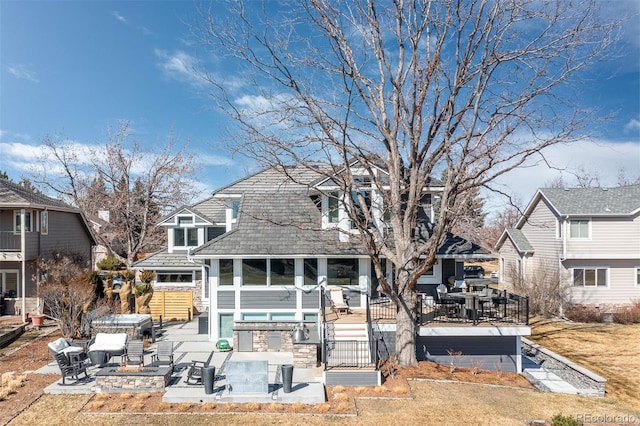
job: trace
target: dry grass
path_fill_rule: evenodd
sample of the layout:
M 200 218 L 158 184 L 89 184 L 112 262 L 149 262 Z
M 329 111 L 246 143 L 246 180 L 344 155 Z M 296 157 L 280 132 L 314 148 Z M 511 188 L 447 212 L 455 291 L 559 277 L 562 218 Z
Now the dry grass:
M 534 320 L 532 324 L 532 340 L 554 351 L 600 375 L 607 379 L 607 398 L 636 410 L 640 410 L 640 325 L 600 324 L 591 324 L 544 320 Z

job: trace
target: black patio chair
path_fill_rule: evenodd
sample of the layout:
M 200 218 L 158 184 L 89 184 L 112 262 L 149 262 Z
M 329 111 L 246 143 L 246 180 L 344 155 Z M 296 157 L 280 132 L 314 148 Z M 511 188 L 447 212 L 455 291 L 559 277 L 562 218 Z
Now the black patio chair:
M 193 360 L 188 372 L 187 376 L 186 383 L 192 385 L 198 384 L 202 384 L 203 370 L 204 368 L 209 366 L 214 353 L 213 350 L 206 361 L 197 361 Z M 191 383 L 192 380 L 195 383 Z
M 55 356 L 56 361 L 60 369 L 62 376 L 62 385 L 66 385 L 65 379 L 70 378 L 75 379 L 76 382 L 80 380 L 79 375 L 84 372 L 86 378 L 88 378 L 88 375 L 86 371 L 87 364 L 85 360 L 71 361 L 63 352 L 57 352 Z

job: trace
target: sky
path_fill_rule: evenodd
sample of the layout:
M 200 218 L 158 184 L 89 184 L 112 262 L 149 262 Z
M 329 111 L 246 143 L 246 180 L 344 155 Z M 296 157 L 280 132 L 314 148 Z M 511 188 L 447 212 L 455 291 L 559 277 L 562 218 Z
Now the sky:
M 195 154 L 200 169 L 197 178 L 203 199 L 214 189 L 223 186 L 255 170 L 256 166 L 238 155 L 233 155 L 222 146 L 225 131 L 230 124 L 227 117 L 215 109 L 207 88 L 192 72 L 192 66 L 204 63 L 211 64 L 201 46 L 194 43 L 189 26 L 198 20 L 194 1 L 10 1 L 0 0 L 0 169 L 16 181 L 27 175 L 40 150 L 39 146 L 46 135 L 59 134 L 81 145 L 89 147 L 105 141 L 108 127 L 116 126 L 119 120 L 130 120 L 137 141 L 144 145 L 164 143 L 170 131 L 182 142 L 189 141 L 189 150 Z M 616 17 L 627 17 L 617 50 L 624 53 L 592 70 L 580 91 L 582 104 L 612 116 L 594 128 L 594 136 L 576 146 L 556 146 L 547 152 L 546 158 L 556 168 L 550 169 L 543 160 L 514 172 L 500 182 L 501 188 L 513 192 L 525 205 L 536 190 L 561 175 L 568 184 L 574 183 L 572 172 L 585 170 L 598 176 L 603 186 L 615 186 L 621 169 L 631 178 L 640 177 L 640 0 L 613 0 L 608 3 L 608 13 Z M 235 76 L 235 70 L 225 69 L 224 63 L 216 63 L 214 72 Z M 500 202 L 493 200 L 487 208 L 500 208 Z

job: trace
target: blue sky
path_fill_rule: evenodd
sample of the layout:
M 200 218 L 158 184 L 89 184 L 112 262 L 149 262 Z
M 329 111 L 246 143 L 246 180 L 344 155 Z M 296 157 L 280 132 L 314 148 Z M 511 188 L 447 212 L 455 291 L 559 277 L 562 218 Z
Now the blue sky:
M 235 76 L 235 70 L 224 69 L 224 64 L 207 58 L 200 46 L 192 42 L 187 24 L 195 22 L 197 15 L 193 1 L 46 1 L 0 1 L 0 168 L 17 181 L 26 174 L 38 151 L 38 146 L 44 135 L 60 133 L 80 144 L 90 145 L 104 141 L 107 129 L 122 119 L 130 120 L 137 140 L 144 144 L 163 143 L 171 130 L 183 141 L 190 140 L 190 149 L 195 152 L 202 170 L 199 177 L 204 199 L 208 191 L 237 179 L 254 167 L 241 157 L 233 156 L 219 145 L 229 120 L 214 109 L 206 88 L 191 73 L 191 65 L 204 64 L 212 71 Z M 613 116 L 595 130 L 596 138 L 581 144 L 580 149 L 558 146 L 548 153 L 557 166 L 596 171 L 604 185 L 614 185 L 620 168 L 636 178 L 640 172 L 640 0 L 619 0 L 608 3 L 611 15 L 632 17 L 624 26 L 619 48 L 621 55 L 591 71 L 580 90 L 583 104 Z M 526 203 L 535 189 L 557 176 L 558 172 L 537 166 L 519 171 L 509 177 L 509 184 Z

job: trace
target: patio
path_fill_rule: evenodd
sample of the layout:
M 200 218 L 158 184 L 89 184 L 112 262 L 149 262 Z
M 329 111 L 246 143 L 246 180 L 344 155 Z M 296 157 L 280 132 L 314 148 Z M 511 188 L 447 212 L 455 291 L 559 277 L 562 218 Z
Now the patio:
M 281 364 L 293 364 L 293 354 L 289 352 L 223 352 L 215 351 L 209 365 L 216 367 L 216 377 L 213 394 L 206 394 L 204 385 L 190 385 L 185 382 L 192 361 L 205 361 L 215 348 L 215 344 L 207 340 L 207 335 L 198 333 L 198 320 L 187 321 L 164 326 L 162 334 L 156 341 L 168 340 L 174 342 L 174 355 L 175 369 L 164 391 L 163 402 L 180 402 L 203 403 L 211 402 L 312 403 L 325 403 L 325 390 L 320 378 L 321 371 L 314 368 L 294 368 L 292 388 L 290 394 L 283 391 L 280 370 Z M 226 367 L 229 361 L 251 361 L 253 360 L 267 361 L 269 390 L 267 393 L 240 393 L 227 390 Z M 103 391 L 96 386 L 96 374 L 104 368 L 94 365 L 86 369 L 90 378 L 62 386 L 60 377 L 43 391 L 49 394 L 87 394 Z M 36 373 L 61 375 L 57 365 L 52 359 L 47 365 L 37 370 Z M 150 365 L 157 347 L 156 343 L 145 351 L 144 358 L 145 365 Z M 121 357 L 113 357 L 109 363 L 116 367 Z M 111 390 L 123 392 L 136 392 L 129 388 L 124 390 Z

